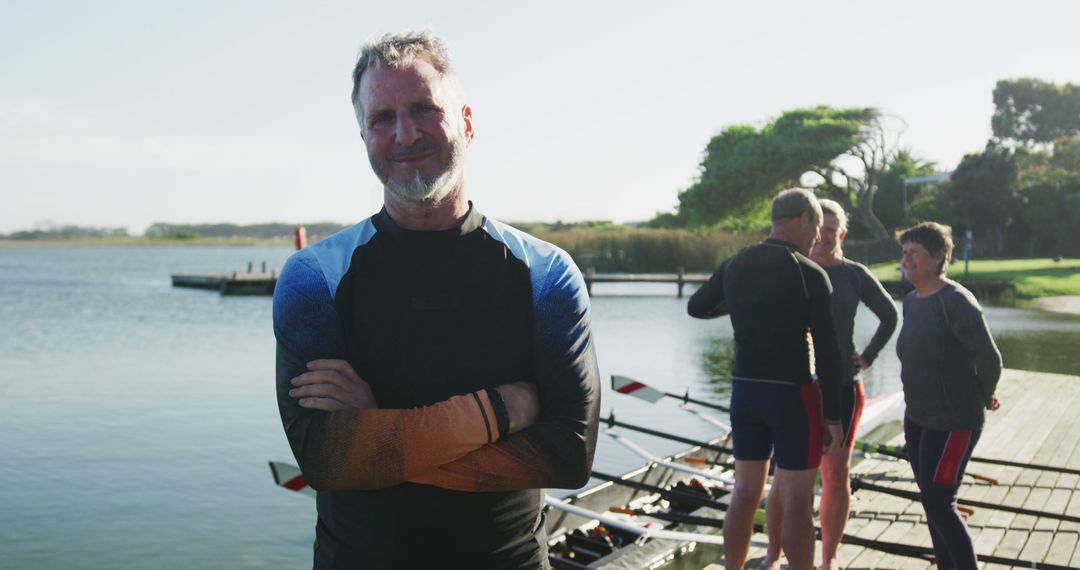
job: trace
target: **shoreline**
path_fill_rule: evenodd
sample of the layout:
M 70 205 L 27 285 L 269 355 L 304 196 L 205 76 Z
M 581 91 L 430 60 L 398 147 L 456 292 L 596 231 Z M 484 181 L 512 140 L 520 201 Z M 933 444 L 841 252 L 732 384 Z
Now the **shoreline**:
M 1035 306 L 1042 310 L 1055 313 L 1076 316 L 1080 316 L 1080 295 L 1075 295 L 1071 296 L 1062 296 L 1044 297 L 1032 300 Z

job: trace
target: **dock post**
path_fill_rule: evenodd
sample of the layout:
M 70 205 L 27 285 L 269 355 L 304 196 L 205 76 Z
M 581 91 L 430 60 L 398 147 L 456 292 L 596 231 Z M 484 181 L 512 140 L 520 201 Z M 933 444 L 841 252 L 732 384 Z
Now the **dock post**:
M 593 295 L 591 291 L 595 272 L 595 267 L 588 267 L 586 271 L 586 276 L 585 276 L 587 292 L 590 297 Z
M 678 289 L 677 298 L 683 298 L 684 276 L 685 272 L 684 267 L 680 266 L 677 271 L 677 283 Z
M 249 273 L 249 274 L 253 272 L 253 262 L 251 261 L 249 261 L 247 267 L 247 273 Z
M 267 271 L 267 261 L 263 259 L 262 264 L 261 273 L 265 274 Z

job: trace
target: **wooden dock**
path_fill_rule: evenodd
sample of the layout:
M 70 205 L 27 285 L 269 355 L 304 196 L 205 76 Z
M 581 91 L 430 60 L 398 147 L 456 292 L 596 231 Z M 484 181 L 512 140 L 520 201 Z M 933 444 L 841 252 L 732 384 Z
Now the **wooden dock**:
M 277 272 L 265 272 L 249 273 L 237 272 L 226 274 L 200 274 L 180 273 L 171 275 L 173 287 L 194 288 L 212 290 L 231 295 L 272 295 L 277 281 Z M 710 274 L 688 273 L 651 273 L 643 274 L 621 273 L 596 273 L 589 268 L 584 276 L 589 294 L 592 295 L 592 283 L 669 283 L 677 285 L 677 296 L 682 298 L 685 284 L 702 284 L 708 281 Z
M 677 285 L 677 297 L 682 298 L 684 294 L 684 285 L 689 284 L 705 284 L 708 280 L 711 274 L 701 273 L 686 273 L 680 269 L 677 273 L 597 273 L 591 268 L 587 268 L 584 274 L 588 293 L 592 296 L 592 287 L 594 283 L 669 283 Z
M 1005 370 L 998 392 L 1003 408 L 988 415 L 988 422 L 973 456 L 1080 470 L 1080 377 L 1074 376 Z M 977 507 L 966 519 L 978 554 L 1080 568 L 1080 523 Z M 996 485 L 966 477 L 959 499 L 1080 517 L 1080 475 L 1002 466 L 971 461 L 966 471 L 998 479 Z M 862 538 L 928 547 L 932 546 L 921 503 L 877 492 L 861 490 L 853 494 L 852 513 L 845 532 Z M 927 569 L 936 567 L 918 559 L 842 544 L 838 552 L 838 567 L 857 569 Z M 853 474 L 871 482 L 903 490 L 918 491 L 906 461 L 883 459 L 866 459 L 853 468 Z M 764 555 L 765 536 L 756 534 L 746 568 L 754 568 Z M 981 562 L 980 568 L 995 570 L 1009 567 Z M 890 443 L 903 444 L 902 434 Z M 820 563 L 821 544 L 817 544 L 817 556 Z M 713 564 L 708 570 L 723 568 L 721 564 Z
M 277 281 L 277 275 L 274 271 L 267 273 L 243 273 L 237 272 L 229 274 L 195 274 L 183 273 L 171 275 L 172 285 L 178 287 L 204 289 L 217 291 L 224 295 L 272 295 Z

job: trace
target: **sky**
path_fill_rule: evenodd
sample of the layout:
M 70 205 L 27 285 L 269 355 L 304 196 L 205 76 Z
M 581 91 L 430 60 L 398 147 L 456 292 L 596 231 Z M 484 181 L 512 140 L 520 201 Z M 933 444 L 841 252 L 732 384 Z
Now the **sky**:
M 706 143 L 730 124 L 760 125 L 788 109 L 819 105 L 877 107 L 907 123 L 900 142 L 948 171 L 966 154 L 981 150 L 990 134 L 993 86 L 1001 78 L 1034 77 L 1058 83 L 1080 83 L 1080 45 L 1076 42 L 1080 2 L 800 1 L 748 2 L 633 1 L 453 2 L 125 1 L 0 0 L 0 233 L 61 224 L 125 228 L 140 234 L 152 223 L 358 222 L 382 206 L 382 186 L 371 172 L 349 100 L 351 70 L 363 40 L 391 31 L 428 29 L 446 40 L 473 111 L 476 135 L 467 157 L 467 193 L 482 213 L 506 221 L 644 220 L 676 207 L 678 193 L 694 181 Z

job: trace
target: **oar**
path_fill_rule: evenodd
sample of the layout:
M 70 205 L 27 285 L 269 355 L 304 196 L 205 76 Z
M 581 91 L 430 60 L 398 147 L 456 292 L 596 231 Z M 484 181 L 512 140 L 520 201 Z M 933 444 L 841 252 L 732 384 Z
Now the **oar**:
M 653 388 L 637 380 L 622 375 L 611 375 L 612 387 L 616 392 L 637 397 L 654 403 L 663 397 L 670 397 L 686 403 L 692 403 L 728 413 L 729 408 L 718 404 L 690 398 L 688 388 L 684 395 L 675 394 Z
M 963 506 L 995 510 L 1071 522 L 1080 522 L 1080 517 L 1016 507 L 1012 507 L 995 503 L 968 500 L 958 497 L 957 504 Z M 854 476 L 851 480 L 852 490 L 863 489 L 891 495 L 919 502 L 922 498 L 918 492 L 899 489 L 878 485 Z
M 869 539 L 843 533 L 841 537 L 842 543 L 871 549 L 895 555 L 923 559 L 930 562 L 934 557 L 932 549 L 913 545 Z M 628 480 L 601 472 L 593 471 L 592 475 L 596 478 L 629 487 L 658 494 L 667 498 L 675 497 L 682 500 L 692 501 L 707 507 L 723 510 L 729 508 L 726 504 L 704 498 L 696 494 Z M 1035 561 L 1013 559 L 997 556 L 980 554 L 977 559 L 981 562 L 1047 570 L 1066 570 L 1070 567 Z M 681 523 L 674 519 L 692 515 L 684 515 L 650 512 L 643 512 L 644 516 Z M 722 526 L 722 520 L 700 517 L 689 522 L 694 524 Z M 765 525 L 755 522 L 755 532 L 765 533 Z M 820 540 L 820 528 L 816 530 Z M 763 513 L 763 509 L 758 509 L 759 513 Z M 760 520 L 757 515 L 754 520 Z
M 1006 460 L 972 456 L 968 461 L 997 465 L 1062 473 L 1080 475 L 1080 469 L 1069 468 L 1042 464 L 1025 463 L 1021 462 Z M 888 446 L 881 444 L 876 444 L 865 442 L 857 442 L 857 445 L 863 445 L 868 446 L 868 451 L 875 452 L 900 458 L 907 459 L 905 446 Z
M 618 443 L 649 462 L 677 471 L 712 480 L 729 485 L 734 483 L 734 479 L 730 477 L 725 476 L 661 458 L 647 451 L 622 435 L 617 433 L 613 429 L 609 428 L 604 431 Z
M 593 470 L 592 477 L 636 489 L 657 494 L 670 500 L 673 498 L 702 506 L 724 511 L 728 510 L 728 505 L 696 494 L 676 489 L 668 489 L 658 486 L 626 479 Z M 918 547 L 903 544 L 872 540 L 845 534 L 840 540 L 845 543 L 900 555 L 924 558 L 929 558 L 932 554 L 925 548 L 925 552 L 917 551 Z M 723 520 L 673 513 L 639 511 L 634 513 L 659 519 L 722 528 Z M 765 513 L 764 509 L 757 509 L 754 528 L 756 532 L 765 533 L 766 529 L 764 523 Z M 627 512 L 618 507 L 619 512 Z
M 733 450 L 729 448 L 680 436 L 644 427 L 626 423 L 615 419 L 614 411 L 612 409 L 607 420 L 602 420 L 610 427 L 619 427 L 677 442 L 699 447 L 721 453 L 732 454 Z
M 577 506 L 546 495 L 546 503 L 553 508 L 591 520 L 595 520 L 608 527 L 631 533 L 643 538 L 648 538 L 723 545 L 723 537 L 718 535 L 673 531 L 649 526 L 639 525 L 630 521 L 620 519 Z
M 855 442 L 855 448 L 867 453 L 879 453 L 886 456 L 907 461 L 907 450 L 902 446 L 894 446 L 883 444 L 876 444 L 872 442 Z M 964 475 L 968 475 L 979 480 L 985 481 L 991 485 L 998 485 L 1002 482 L 988 475 L 970 472 L 964 472 Z M 974 457 L 969 461 L 975 461 Z
M 274 478 L 277 485 L 289 490 L 302 493 L 313 497 L 316 496 L 316 491 L 309 486 L 304 477 L 301 471 L 298 467 L 286 463 L 270 461 L 269 464 Z
M 657 494 L 669 500 L 673 499 L 719 510 L 727 510 L 727 504 L 704 497 L 699 494 L 677 489 L 671 489 L 636 481 L 626 479 L 594 470 L 591 474 L 594 478 L 643 491 Z

